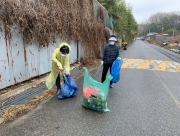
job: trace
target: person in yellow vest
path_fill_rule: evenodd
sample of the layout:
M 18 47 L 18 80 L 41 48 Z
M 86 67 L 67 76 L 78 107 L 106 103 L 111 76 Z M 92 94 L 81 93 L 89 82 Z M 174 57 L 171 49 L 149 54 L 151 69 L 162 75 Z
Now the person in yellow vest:
M 123 43 L 124 50 L 127 50 L 127 44 L 128 46 L 127 42 L 123 42 L 122 45 Z
M 66 75 L 70 75 L 70 68 L 69 57 L 70 59 L 69 55 L 70 49 L 71 48 L 68 43 L 64 43 L 60 44 L 60 47 L 55 49 L 52 55 L 52 68 L 50 73 L 46 80 L 46 85 L 48 89 L 50 89 L 54 86 L 55 82 L 57 87 L 57 93 L 60 88 L 61 88 L 60 81 L 60 72 L 64 72 Z

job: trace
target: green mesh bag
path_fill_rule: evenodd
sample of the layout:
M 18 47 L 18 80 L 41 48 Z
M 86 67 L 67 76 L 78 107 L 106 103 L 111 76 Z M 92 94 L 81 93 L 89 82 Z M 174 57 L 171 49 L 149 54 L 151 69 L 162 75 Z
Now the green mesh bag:
M 83 101 L 82 106 L 96 111 L 105 112 L 109 111 L 109 109 L 107 107 L 107 101 L 109 89 L 109 83 L 113 77 L 110 74 L 103 83 L 99 82 L 95 80 L 89 75 L 88 71 L 84 66 L 84 73 L 83 90 Z
M 111 29 L 112 30 L 116 29 L 115 28 L 115 20 L 111 17 L 113 16 L 109 15 L 108 11 L 105 9 L 104 8 L 105 13 L 104 20 L 104 24 L 106 27 Z M 98 21 L 99 13 L 98 11 L 101 5 L 98 1 L 94 0 L 93 3 L 93 8 L 94 16 Z

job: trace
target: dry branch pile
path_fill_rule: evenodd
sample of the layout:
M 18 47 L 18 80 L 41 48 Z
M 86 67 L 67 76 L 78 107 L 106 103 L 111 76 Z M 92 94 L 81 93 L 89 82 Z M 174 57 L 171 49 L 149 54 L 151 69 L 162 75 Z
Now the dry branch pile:
M 106 13 L 105 9 L 100 5 L 98 5 L 98 19 L 95 18 L 93 6 L 96 0 L 0 0 L 0 19 L 4 22 L 5 34 L 6 38 L 11 38 L 11 27 L 15 25 L 19 31 L 20 29 L 20 34 L 22 34 L 23 40 L 25 44 L 31 44 L 34 42 L 36 42 L 43 46 L 47 46 L 51 43 L 55 43 L 56 39 L 59 38 L 66 42 L 73 41 L 77 41 L 81 43 L 84 50 L 84 63 L 86 63 L 90 60 L 94 60 L 96 58 L 100 57 L 100 46 L 105 44 L 109 36 L 109 31 L 105 29 L 104 22 L 104 17 Z

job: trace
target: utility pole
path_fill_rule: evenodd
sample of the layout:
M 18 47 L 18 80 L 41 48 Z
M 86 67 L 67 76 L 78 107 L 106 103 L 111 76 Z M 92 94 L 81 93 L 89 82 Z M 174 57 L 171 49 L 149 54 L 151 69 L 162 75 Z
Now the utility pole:
M 173 32 L 173 36 L 174 38 L 174 34 L 175 26 L 175 22 L 174 25 Z

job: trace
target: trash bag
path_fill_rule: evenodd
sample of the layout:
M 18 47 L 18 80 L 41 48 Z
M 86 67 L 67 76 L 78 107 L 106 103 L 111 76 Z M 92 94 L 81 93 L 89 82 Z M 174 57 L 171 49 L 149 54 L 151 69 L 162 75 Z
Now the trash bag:
M 120 79 L 120 73 L 121 67 L 123 63 L 123 61 L 120 57 L 116 57 L 118 58 L 113 62 L 110 74 L 112 75 L 113 79 L 111 80 L 113 83 L 117 83 Z
M 89 75 L 88 71 L 84 66 L 84 73 L 83 90 L 83 101 L 82 106 L 86 108 L 91 109 L 96 111 L 105 112 L 109 111 L 109 109 L 107 107 L 107 101 L 109 89 L 109 83 L 113 77 L 110 74 L 103 83 L 99 82 L 95 80 Z
M 70 98 L 71 97 L 75 96 L 78 92 L 78 87 L 73 78 L 71 77 L 73 76 L 64 75 L 64 84 L 59 91 L 58 95 L 58 99 Z

